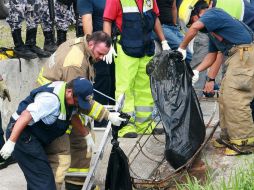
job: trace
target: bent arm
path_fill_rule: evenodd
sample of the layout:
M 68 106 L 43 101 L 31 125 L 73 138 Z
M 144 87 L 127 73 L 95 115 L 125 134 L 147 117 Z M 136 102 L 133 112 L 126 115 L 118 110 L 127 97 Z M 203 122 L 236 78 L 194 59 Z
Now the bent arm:
M 29 111 L 25 110 L 21 113 L 21 114 L 19 118 L 16 122 L 12 130 L 11 135 L 9 139 L 13 142 L 17 142 L 18 139 L 23 130 L 27 127 L 28 123 L 32 120 L 32 116 Z
M 217 57 L 217 52 L 212 52 L 214 53 L 208 53 L 203 60 L 200 65 L 199 65 L 194 69 L 197 70 L 200 72 L 205 70 L 211 66 L 213 64 L 214 64 L 215 61 Z

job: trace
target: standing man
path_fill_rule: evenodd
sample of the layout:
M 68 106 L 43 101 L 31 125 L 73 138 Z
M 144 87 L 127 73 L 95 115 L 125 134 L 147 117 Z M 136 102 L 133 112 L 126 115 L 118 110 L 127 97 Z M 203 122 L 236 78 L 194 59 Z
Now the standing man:
M 54 177 L 47 157 L 44 148 L 45 146 L 50 144 L 55 139 L 63 135 L 70 124 L 78 130 L 83 137 L 83 141 L 86 141 L 86 137 L 90 134 L 83 126 L 77 113 L 79 109 L 90 112 L 92 108 L 92 98 L 93 88 L 91 82 L 83 78 L 79 77 L 66 84 L 65 82 L 59 81 L 47 84 L 31 91 L 30 95 L 20 103 L 17 110 L 10 119 L 7 129 L 7 141 L 0 151 L 1 156 L 6 159 L 13 154 L 24 174 L 27 181 L 27 188 L 31 190 L 43 189 L 54 190 L 56 189 Z
M 94 81 L 94 73 L 93 64 L 98 61 L 101 61 L 104 55 L 107 54 L 111 45 L 111 38 L 105 33 L 100 30 L 89 35 L 82 37 L 69 40 L 63 43 L 49 59 L 40 72 L 37 82 L 41 85 L 45 84 L 51 81 L 61 80 L 64 81 L 69 81 L 76 77 L 81 76 L 91 81 Z M 67 171 L 82 172 L 86 173 L 89 169 L 91 157 L 86 157 L 87 151 L 91 148 L 89 142 L 94 142 L 90 133 L 87 137 L 87 141 L 74 129 L 72 130 L 68 130 L 67 133 L 54 141 L 47 147 L 48 158 L 52 166 L 57 186 L 57 189 L 61 189 L 62 184 L 64 181 L 64 176 Z M 104 119 L 114 122 L 112 118 L 120 118 L 114 116 L 100 104 L 94 101 L 92 108 L 86 115 L 91 116 L 94 120 L 101 121 Z M 81 189 L 85 178 L 79 177 L 65 177 L 65 186 L 67 190 L 77 189 Z M 88 122 L 87 117 L 83 123 L 83 124 L 87 129 Z M 109 115 L 109 119 L 107 119 L 107 115 Z
M 98 31 L 102 31 L 103 29 L 103 15 L 105 4 L 105 0 L 78 0 L 78 9 L 79 13 L 82 17 L 82 21 L 84 33 L 87 34 L 92 34 L 92 32 Z M 95 78 L 94 88 L 113 98 L 114 98 L 115 94 L 115 79 L 114 64 L 110 63 L 113 62 L 113 57 L 109 62 L 109 64 L 106 63 L 106 61 L 101 61 L 97 62 L 94 66 L 96 75 Z M 97 93 L 94 94 L 94 99 L 100 103 L 104 105 L 114 104 L 114 102 L 109 101 L 109 99 Z M 106 124 L 105 123 L 101 123 L 95 122 L 95 127 L 105 126 Z
M 209 38 L 209 52 L 202 62 L 207 65 L 211 65 L 216 59 L 218 52 L 221 52 L 229 57 L 225 64 L 228 66 L 227 70 L 221 85 L 219 107 L 220 105 L 220 126 L 222 130 L 219 138 L 235 147 L 233 151 L 228 145 L 224 153 L 227 155 L 238 155 L 250 145 L 254 145 L 254 125 L 250 105 L 254 97 L 254 67 L 253 62 L 254 56 L 253 33 L 251 29 L 242 22 L 235 19 L 221 9 L 215 8 L 208 9 L 208 5 L 202 3 L 195 6 L 190 18 L 190 23 L 192 24 L 180 46 L 181 49 L 185 50 L 188 44 L 196 35 L 200 30 L 207 31 Z
M 153 107 L 153 101 L 151 93 L 149 78 L 146 72 L 146 65 L 152 58 L 154 54 L 154 42 L 152 38 L 152 31 L 154 30 L 161 42 L 163 50 L 168 50 L 170 49 L 162 31 L 161 25 L 158 17 L 159 11 L 155 0 L 139 0 L 135 1 L 123 0 L 107 0 L 106 3 L 104 13 L 104 23 L 103 30 L 111 36 L 112 30 L 112 22 L 116 22 L 116 26 L 120 33 L 116 47 L 117 53 L 117 58 L 115 59 L 116 79 L 116 99 L 120 94 L 125 93 L 126 97 L 123 111 L 133 116 L 128 124 L 128 125 L 123 128 L 119 131 L 119 137 L 136 138 L 138 134 L 150 134 L 155 126 L 153 122 L 151 122 L 151 118 Z M 112 47 L 110 53 L 105 57 L 112 57 L 113 50 Z M 151 123 L 150 127 L 147 126 Z
M 10 103 L 11 100 L 8 88 L 7 87 L 4 80 L 3 79 L 1 75 L 0 76 L 0 99 L 1 97 L 4 101 L 6 97 Z M 0 169 L 6 168 L 9 165 L 13 163 L 15 163 L 14 159 L 11 157 L 6 160 L 4 159 L 0 156 Z M 1 112 L 0 113 L 0 149 L 4 146 L 5 142 L 4 137 L 4 132 L 2 127 L 2 123 Z
M 41 58 L 49 57 L 50 55 L 49 53 L 44 51 L 37 46 L 36 45 L 37 26 L 40 22 L 40 15 L 39 15 L 41 7 L 41 4 L 39 0 L 30 1 L 16 0 L 10 0 L 9 3 L 10 4 L 9 15 L 6 20 L 10 26 L 12 34 L 14 45 L 14 51 L 17 57 L 18 57 L 26 59 L 33 59 L 38 57 Z M 26 40 L 25 45 L 22 39 L 21 33 L 22 23 L 25 19 L 26 21 Z
M 168 43 L 172 50 L 177 50 L 180 44 L 184 37 L 185 36 L 181 33 L 180 28 L 177 23 L 178 13 L 176 2 L 176 0 L 157 0 L 157 2 L 160 14 L 159 17 L 160 21 L 162 25 L 163 32 Z M 185 60 L 188 64 L 191 62 L 192 56 L 191 52 L 188 49 L 187 51 L 187 55 Z M 154 35 L 156 40 L 158 40 L 155 35 Z

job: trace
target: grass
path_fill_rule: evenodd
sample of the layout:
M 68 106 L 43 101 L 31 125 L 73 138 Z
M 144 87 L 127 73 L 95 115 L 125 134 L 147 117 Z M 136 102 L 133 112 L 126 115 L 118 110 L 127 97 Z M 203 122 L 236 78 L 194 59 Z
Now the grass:
M 202 182 L 195 177 L 187 176 L 187 182 L 183 184 L 177 184 L 177 189 L 180 190 L 254 190 L 254 162 L 250 162 L 252 163 L 246 163 L 244 168 L 238 168 L 232 172 L 229 178 L 227 179 L 223 178 L 216 184 L 213 183 L 213 177 L 208 171 L 206 178 L 207 180 L 204 182 Z

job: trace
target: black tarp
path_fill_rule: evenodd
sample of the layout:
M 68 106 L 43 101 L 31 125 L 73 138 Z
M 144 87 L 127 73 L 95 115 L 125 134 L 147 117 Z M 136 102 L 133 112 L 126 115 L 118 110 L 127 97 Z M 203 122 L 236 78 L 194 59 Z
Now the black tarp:
M 121 126 L 120 127 L 114 126 L 112 126 L 112 134 L 113 138 L 111 141 L 112 145 L 113 145 L 108 163 L 108 165 L 105 184 L 105 190 L 132 190 L 132 184 L 129 170 L 128 159 L 127 157 L 121 148 L 120 148 L 118 140 L 118 132 L 121 128 L 127 124 L 130 118 L 130 116 L 124 113 L 121 113 L 120 116 L 121 117 L 126 119 L 126 122 L 122 122 Z
M 165 156 L 168 162 L 176 169 L 185 164 L 194 154 L 204 141 L 205 135 L 205 127 L 202 112 L 200 108 L 200 105 L 195 92 L 193 88 L 191 79 L 193 74 L 191 69 L 182 59 L 181 54 L 176 51 L 162 51 L 161 53 L 156 55 L 149 63 L 147 66 L 147 73 L 150 77 L 152 95 L 159 112 L 166 134 Z

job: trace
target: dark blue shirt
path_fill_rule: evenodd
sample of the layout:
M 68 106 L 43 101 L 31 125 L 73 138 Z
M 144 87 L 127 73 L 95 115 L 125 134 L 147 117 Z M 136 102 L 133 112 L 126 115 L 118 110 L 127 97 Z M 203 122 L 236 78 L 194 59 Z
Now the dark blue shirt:
M 248 1 L 244 0 L 244 11 L 243 22 L 246 23 L 254 32 L 254 1 L 252 2 L 253 4 L 250 4 Z
M 252 42 L 252 36 L 251 34 L 241 22 L 233 18 L 227 13 L 221 9 L 216 8 L 212 8 L 208 10 L 200 17 L 199 21 L 201 21 L 205 26 L 206 30 L 210 33 L 214 33 L 218 35 L 223 38 L 223 43 L 214 43 L 214 39 L 212 41 L 210 37 L 209 46 L 209 52 L 213 52 L 220 51 L 225 52 L 225 49 L 229 50 L 228 49 L 228 48 L 223 47 L 226 41 L 227 46 L 228 45 L 233 45 L 248 44 Z
M 97 31 L 101 31 L 103 28 L 103 14 L 106 0 L 78 0 L 77 3 L 77 5 L 78 11 L 81 16 L 87 14 L 92 14 L 93 28 L 93 32 Z

